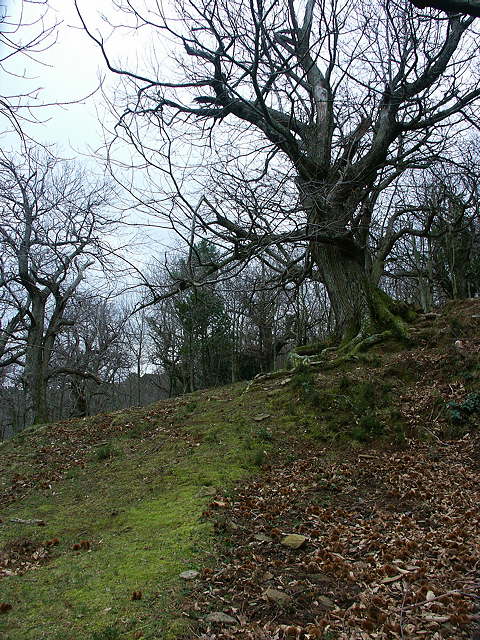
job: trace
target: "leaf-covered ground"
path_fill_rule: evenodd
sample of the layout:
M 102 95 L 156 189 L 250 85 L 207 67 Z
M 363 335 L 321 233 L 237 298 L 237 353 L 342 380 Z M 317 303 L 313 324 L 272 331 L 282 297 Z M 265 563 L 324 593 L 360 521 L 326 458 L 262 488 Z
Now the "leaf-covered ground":
M 227 551 L 214 570 L 204 570 L 185 615 L 196 618 L 208 611 L 221 611 L 233 619 L 228 625 L 202 623 L 201 638 L 328 638 L 342 640 L 380 638 L 451 639 L 472 638 L 476 628 L 475 616 L 480 594 L 480 526 L 479 437 L 466 436 L 463 440 L 439 446 L 416 443 L 402 452 L 373 450 L 367 454 L 348 453 L 332 458 L 328 451 L 297 447 L 295 461 L 272 468 L 260 479 L 238 489 L 229 500 L 217 496 L 207 513 L 222 534 Z M 294 533 L 307 538 L 299 549 L 291 549 L 281 544 L 285 536 Z
M 467 301 L 417 320 L 409 346 L 392 342 L 378 346 L 335 371 L 301 370 L 276 379 L 210 390 L 155 405 L 30 429 L 0 447 L 0 640 L 155 640 L 173 638 L 216 640 L 231 638 L 258 640 L 290 638 L 335 640 L 389 639 L 480 639 L 480 602 L 479 549 L 480 301 Z M 284 537 L 296 533 L 298 548 L 285 547 Z M 184 570 L 199 571 L 182 579 Z

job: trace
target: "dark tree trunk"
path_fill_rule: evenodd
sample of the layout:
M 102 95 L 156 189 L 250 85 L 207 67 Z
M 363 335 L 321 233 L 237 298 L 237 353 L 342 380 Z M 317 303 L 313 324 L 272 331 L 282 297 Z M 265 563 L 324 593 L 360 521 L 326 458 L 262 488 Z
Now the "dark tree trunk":
M 365 261 L 360 252 L 350 251 L 333 244 L 328 245 L 319 243 L 313 246 L 312 253 L 315 261 L 322 275 L 323 281 L 327 289 L 336 320 L 336 335 L 346 342 L 356 339 L 366 338 L 374 334 L 389 330 L 398 335 L 405 335 L 405 329 L 403 321 L 397 313 L 395 302 L 372 283 L 370 277 L 365 268 Z
M 73 397 L 73 405 L 71 415 L 73 417 L 84 417 L 88 415 L 88 407 L 87 400 L 86 389 L 84 381 L 77 381 L 79 382 L 72 381 L 71 385 L 71 389 Z
M 32 324 L 28 332 L 26 358 L 24 373 L 25 397 L 25 411 L 27 424 L 32 423 L 36 424 L 43 423 L 48 421 L 48 412 L 46 392 L 47 381 L 46 376 L 46 367 L 44 347 L 44 304 L 43 300 L 34 300 L 32 304 Z

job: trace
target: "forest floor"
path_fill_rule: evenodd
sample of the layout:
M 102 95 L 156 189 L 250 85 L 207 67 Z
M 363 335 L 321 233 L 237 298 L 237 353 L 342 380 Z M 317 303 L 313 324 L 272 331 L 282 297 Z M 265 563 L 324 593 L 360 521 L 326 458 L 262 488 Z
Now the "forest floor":
M 411 345 L 385 344 L 332 372 L 301 370 L 279 379 L 214 389 L 145 407 L 30 429 L 0 446 L 0 640 L 91 640 L 195 638 L 218 639 L 323 638 L 327 640 L 480 638 L 480 476 L 480 362 L 480 302 L 468 300 L 437 315 L 421 316 L 413 328 Z

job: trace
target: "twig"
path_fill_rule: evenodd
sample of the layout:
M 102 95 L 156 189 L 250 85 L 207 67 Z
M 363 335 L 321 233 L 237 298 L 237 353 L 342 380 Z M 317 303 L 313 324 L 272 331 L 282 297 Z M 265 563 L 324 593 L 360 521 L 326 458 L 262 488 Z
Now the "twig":
M 439 595 L 434 597 L 429 600 L 425 600 L 421 602 L 415 603 L 404 607 L 405 610 L 409 609 L 413 609 L 424 605 L 429 604 L 441 598 L 451 595 L 460 595 L 471 596 L 471 594 L 466 593 L 459 590 L 452 590 Z
M 408 588 L 402 580 L 402 587 L 404 592 L 402 604 L 400 612 L 400 619 L 399 624 L 400 628 L 401 640 L 404 640 L 403 620 L 405 609 L 405 601 L 409 590 Z

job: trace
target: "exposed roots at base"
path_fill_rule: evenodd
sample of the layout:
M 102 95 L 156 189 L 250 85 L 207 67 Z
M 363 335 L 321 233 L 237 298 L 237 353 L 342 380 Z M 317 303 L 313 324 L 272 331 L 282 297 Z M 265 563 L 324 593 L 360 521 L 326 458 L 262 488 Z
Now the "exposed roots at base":
M 283 378 L 294 375 L 300 369 L 306 367 L 322 370 L 331 370 L 357 357 L 359 353 L 366 351 L 373 346 L 397 335 L 396 331 L 387 330 L 374 334 L 366 335 L 362 331 L 352 339 L 338 347 L 331 347 L 323 349 L 319 354 L 302 356 L 294 352 L 290 353 L 289 359 L 292 366 L 290 369 L 283 369 L 264 374 L 259 374 L 249 382 L 243 393 L 247 393 L 252 386 L 258 382 L 261 382 Z M 338 355 L 332 359 L 327 359 L 328 355 L 335 351 Z
M 408 333 L 407 324 L 414 319 L 414 312 L 408 307 L 395 302 L 380 289 L 372 289 L 369 307 L 369 313 L 365 313 L 357 325 L 358 333 L 337 347 L 330 347 L 324 348 L 315 353 L 309 350 L 306 356 L 292 351 L 289 357 L 291 368 L 258 375 L 249 383 L 244 393 L 255 383 L 291 376 L 302 367 L 309 367 L 321 370 L 328 370 L 333 369 L 348 361 L 356 358 L 360 352 L 366 351 L 373 346 L 390 338 L 397 338 L 408 342 Z M 389 327 L 381 332 L 374 332 L 380 327 Z M 332 353 L 336 355 L 332 358 L 328 358 Z M 310 346 L 315 348 L 316 344 Z
M 344 353 L 348 355 L 353 356 L 360 352 L 368 350 L 372 346 L 396 335 L 392 330 L 386 330 L 382 332 L 365 336 L 363 332 L 358 334 L 357 336 L 343 345 L 338 350 L 339 353 Z

